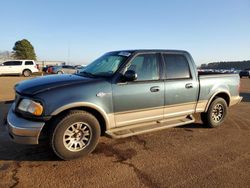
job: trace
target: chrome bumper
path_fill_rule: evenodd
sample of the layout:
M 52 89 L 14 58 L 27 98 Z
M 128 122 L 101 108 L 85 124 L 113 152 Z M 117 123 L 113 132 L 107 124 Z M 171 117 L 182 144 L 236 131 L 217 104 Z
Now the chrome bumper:
M 24 144 L 38 144 L 39 138 L 40 133 L 42 129 L 45 124 L 44 122 L 37 122 L 28 120 L 17 116 L 13 111 L 13 104 L 9 111 L 7 117 L 7 125 L 9 134 L 12 140 L 17 143 Z

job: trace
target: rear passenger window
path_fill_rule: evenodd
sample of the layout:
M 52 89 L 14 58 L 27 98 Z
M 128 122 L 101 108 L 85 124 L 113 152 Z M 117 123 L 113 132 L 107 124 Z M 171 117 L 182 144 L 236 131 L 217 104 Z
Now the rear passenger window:
M 22 61 L 13 61 L 13 66 L 17 66 L 22 65 Z
M 15 66 L 22 65 L 22 61 L 10 61 L 3 63 L 5 66 Z
M 166 75 L 167 79 L 183 79 L 192 77 L 190 75 L 189 63 L 184 55 L 172 54 L 163 54 L 164 60 L 166 67 Z
M 25 65 L 33 65 L 33 61 L 25 61 Z

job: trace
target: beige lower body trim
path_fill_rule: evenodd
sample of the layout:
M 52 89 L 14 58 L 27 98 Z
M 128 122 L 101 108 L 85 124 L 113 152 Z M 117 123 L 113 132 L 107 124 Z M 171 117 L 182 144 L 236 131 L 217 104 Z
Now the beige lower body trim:
M 191 102 L 189 103 L 184 103 L 180 104 L 163 106 L 155 108 L 149 108 L 129 111 L 116 113 L 114 114 L 116 126 L 117 127 L 141 123 L 152 121 L 157 121 L 167 119 L 169 118 L 183 116 L 193 114 L 195 110 L 196 103 L 195 102 Z
M 114 128 L 116 126 L 114 113 L 109 113 L 111 114 L 107 114 L 107 115 L 109 122 L 109 123 L 106 127 L 107 130 Z
M 243 98 L 244 97 L 238 96 L 234 96 L 232 97 L 231 97 L 229 106 L 232 106 L 237 104 L 240 103 Z
M 160 108 L 147 109 L 143 109 L 139 111 L 134 111 L 128 112 L 130 111 L 119 113 L 115 113 L 115 117 L 116 127 L 117 127 L 134 124 L 141 123 L 149 121 L 156 121 L 163 118 L 163 107 L 158 107 Z
M 152 121 L 157 121 L 182 116 L 193 114 L 195 112 L 199 113 L 201 112 L 205 112 L 206 108 L 208 104 L 208 100 L 200 100 L 197 104 L 194 102 L 178 104 L 174 105 L 170 105 L 153 108 L 148 108 L 144 109 L 121 112 L 113 114 L 108 114 L 109 122 L 110 123 L 107 129 L 129 125 L 141 123 Z M 235 97 L 231 97 L 230 104 L 230 106 L 240 103 L 242 99 L 242 97 L 238 96 L 233 96 Z
M 196 108 L 196 112 L 200 113 L 198 112 L 204 112 L 208 103 L 208 100 L 202 100 L 198 101 Z
M 196 103 L 195 102 L 191 102 L 189 103 L 185 103 L 174 105 L 168 105 L 164 107 L 164 119 L 167 119 L 168 118 L 180 116 L 192 114 L 194 113 Z

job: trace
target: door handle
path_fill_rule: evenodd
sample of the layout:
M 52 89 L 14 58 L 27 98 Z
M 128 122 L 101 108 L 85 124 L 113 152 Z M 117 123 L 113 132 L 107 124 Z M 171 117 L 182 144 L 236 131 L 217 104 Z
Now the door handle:
M 159 92 L 160 91 L 160 87 L 158 86 L 154 86 L 150 88 L 150 91 L 153 92 Z
M 193 88 L 193 84 L 191 83 L 189 83 L 185 85 L 185 88 L 190 89 L 188 88 Z

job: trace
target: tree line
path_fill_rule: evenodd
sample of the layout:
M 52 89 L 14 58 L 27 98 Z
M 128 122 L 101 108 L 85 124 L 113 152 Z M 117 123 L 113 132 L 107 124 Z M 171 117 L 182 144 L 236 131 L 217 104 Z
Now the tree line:
M 202 69 L 235 69 L 239 70 L 250 69 L 250 60 L 245 60 L 247 61 L 234 61 L 218 62 L 214 62 L 206 64 L 203 64 L 199 67 Z

